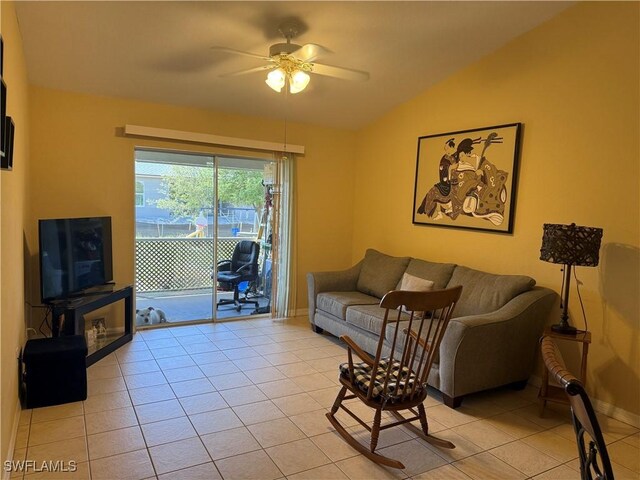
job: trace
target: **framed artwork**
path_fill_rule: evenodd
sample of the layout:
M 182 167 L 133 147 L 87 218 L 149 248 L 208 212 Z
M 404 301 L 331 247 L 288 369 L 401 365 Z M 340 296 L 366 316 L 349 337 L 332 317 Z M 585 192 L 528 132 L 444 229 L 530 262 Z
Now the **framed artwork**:
M 13 151 L 15 130 L 15 126 L 13 121 L 11 117 L 7 116 L 5 119 L 3 131 L 3 138 L 4 148 L 2 157 L 0 159 L 0 168 L 6 170 L 12 170 L 13 166 Z
M 428 225 L 506 233 L 512 233 L 513 225 L 521 130 L 521 123 L 509 124 L 419 137 L 418 141 L 412 222 L 417 225 Z
M 0 77 L 0 156 L 3 157 L 5 156 L 6 146 L 7 140 L 5 134 L 6 115 L 6 111 L 7 89 L 4 80 Z

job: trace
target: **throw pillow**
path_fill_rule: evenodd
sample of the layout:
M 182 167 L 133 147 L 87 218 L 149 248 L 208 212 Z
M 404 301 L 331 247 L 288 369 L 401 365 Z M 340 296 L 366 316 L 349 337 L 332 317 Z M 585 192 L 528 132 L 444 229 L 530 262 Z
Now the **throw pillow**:
M 395 289 L 410 260 L 410 257 L 393 257 L 382 253 L 372 249 L 368 249 L 363 260 L 357 284 L 357 290 L 366 294 L 381 298 L 388 292 Z
M 425 279 L 406 273 L 404 273 L 401 281 L 400 290 L 413 291 L 430 291 L 434 289 L 435 282 Z
M 435 283 L 432 281 L 415 276 L 410 274 L 404 273 L 401 282 L 400 286 L 400 290 L 411 291 L 417 291 L 422 292 L 429 291 L 433 290 Z M 415 318 L 419 320 L 423 317 L 423 312 L 416 312 Z M 406 313 L 410 313 L 403 304 L 401 308 L 402 311 Z

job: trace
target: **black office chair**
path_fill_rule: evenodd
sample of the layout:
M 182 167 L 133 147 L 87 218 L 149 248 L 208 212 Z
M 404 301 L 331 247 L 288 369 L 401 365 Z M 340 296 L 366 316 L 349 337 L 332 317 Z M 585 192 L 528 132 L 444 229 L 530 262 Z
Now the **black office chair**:
M 252 241 L 245 240 L 236 244 L 231 259 L 218 262 L 216 279 L 220 284 L 233 289 L 233 299 L 221 299 L 217 302 L 216 306 L 233 304 L 239 313 L 243 305 L 250 304 L 258 308 L 259 304 L 258 301 L 251 300 L 239 297 L 239 284 L 246 281 L 250 283 L 258 280 L 258 260 L 260 248 L 259 244 Z
M 551 375 L 564 389 L 567 394 L 570 403 L 573 422 L 579 452 L 581 476 L 581 480 L 614 480 L 614 475 L 604 439 L 593 407 L 582 383 L 566 369 L 556 356 L 556 345 L 550 337 L 542 337 L 541 342 L 541 351 L 544 362 Z

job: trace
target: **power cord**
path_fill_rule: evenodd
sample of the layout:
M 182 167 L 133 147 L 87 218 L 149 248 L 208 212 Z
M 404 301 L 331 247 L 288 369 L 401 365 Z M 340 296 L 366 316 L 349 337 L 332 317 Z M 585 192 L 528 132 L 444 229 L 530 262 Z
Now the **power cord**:
M 48 320 L 49 315 L 53 315 L 53 309 L 52 305 L 44 305 L 40 304 L 36 305 L 33 304 L 28 301 L 24 301 L 28 306 L 35 309 L 36 308 L 45 309 L 44 317 L 43 318 L 38 329 L 41 335 L 45 337 L 52 336 L 52 328 Z M 27 328 L 26 332 L 32 331 L 35 333 L 37 333 L 34 328 Z M 46 325 L 50 333 L 48 334 L 42 329 Z
M 576 288 L 581 307 L 585 325 L 585 331 L 588 331 L 588 324 L 584 306 L 580 291 L 580 287 L 583 283 L 579 280 L 576 273 L 576 269 L 574 267 L 573 271 L 576 284 Z
M 561 291 L 560 305 L 560 309 L 562 309 L 564 308 L 563 304 L 564 292 L 564 288 L 565 280 L 564 269 L 567 267 L 563 267 L 561 268 L 562 276 L 562 283 L 560 293 Z M 575 274 L 575 269 L 574 272 Z
M 48 321 L 48 319 L 50 312 L 52 315 L 52 307 L 50 306 L 45 306 L 46 310 L 41 323 L 38 329 L 41 334 L 45 337 L 51 336 L 53 335 L 52 330 L 52 328 Z M 45 333 L 47 332 L 42 330 L 45 325 L 49 330 L 49 334 Z

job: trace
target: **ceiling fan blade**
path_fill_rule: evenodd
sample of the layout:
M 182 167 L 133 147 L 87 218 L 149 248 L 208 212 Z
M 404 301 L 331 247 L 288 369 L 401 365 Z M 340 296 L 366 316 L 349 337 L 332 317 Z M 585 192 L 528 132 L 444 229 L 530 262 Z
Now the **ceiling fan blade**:
M 358 81 L 365 81 L 369 79 L 369 73 L 367 72 L 341 67 L 332 66 L 324 64 L 314 63 L 312 66 L 312 72 L 318 74 L 347 80 Z
M 260 55 L 249 52 L 242 51 L 224 47 L 216 46 L 212 46 L 211 50 L 219 51 L 221 52 L 234 54 L 246 56 L 263 60 L 270 60 L 270 57 Z
M 304 45 L 294 52 L 293 51 L 293 55 L 297 58 L 305 62 L 311 62 L 321 55 L 331 52 L 323 46 L 316 44 L 309 43 Z
M 275 65 L 270 64 L 268 65 L 264 65 L 248 69 L 244 69 L 239 71 L 221 74 L 219 77 L 229 77 L 242 75 L 273 69 Z

